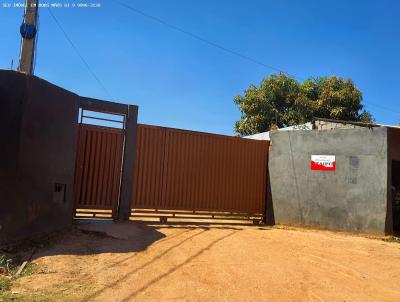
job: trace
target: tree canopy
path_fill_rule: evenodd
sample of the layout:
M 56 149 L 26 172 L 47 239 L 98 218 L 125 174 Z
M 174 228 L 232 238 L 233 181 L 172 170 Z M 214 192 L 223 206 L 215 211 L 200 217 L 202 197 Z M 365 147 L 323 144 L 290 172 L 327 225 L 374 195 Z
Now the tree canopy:
M 264 79 L 259 86 L 252 85 L 244 92 L 243 96 L 235 96 L 234 101 L 239 108 L 242 114 L 240 120 L 235 123 L 235 132 L 241 135 L 248 135 L 268 131 L 276 127 L 280 128 L 305 123 L 311 121 L 314 117 L 336 119 L 350 121 L 373 122 L 372 115 L 363 109 L 362 100 L 362 94 L 356 87 L 351 79 L 343 79 L 335 76 L 310 78 L 301 83 L 291 77 L 282 73 L 271 75 Z

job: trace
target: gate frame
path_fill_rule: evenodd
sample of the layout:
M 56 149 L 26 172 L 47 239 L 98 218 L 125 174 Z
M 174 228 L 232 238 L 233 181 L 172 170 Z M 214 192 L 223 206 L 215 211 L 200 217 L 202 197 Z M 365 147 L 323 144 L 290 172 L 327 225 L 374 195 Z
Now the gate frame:
M 79 108 L 90 111 L 110 114 L 123 115 L 125 122 L 123 130 L 124 136 L 124 140 L 120 189 L 119 198 L 113 218 L 115 220 L 129 220 L 131 211 L 130 207 L 131 199 L 131 195 L 133 191 L 133 185 L 131 180 L 133 176 L 136 148 L 135 149 L 136 141 L 137 122 L 138 110 L 138 106 L 134 105 L 130 105 L 95 99 L 91 98 L 81 97 L 79 103 Z M 75 215 L 75 209 L 72 214 Z M 75 173 L 76 171 L 76 165 L 75 167 Z

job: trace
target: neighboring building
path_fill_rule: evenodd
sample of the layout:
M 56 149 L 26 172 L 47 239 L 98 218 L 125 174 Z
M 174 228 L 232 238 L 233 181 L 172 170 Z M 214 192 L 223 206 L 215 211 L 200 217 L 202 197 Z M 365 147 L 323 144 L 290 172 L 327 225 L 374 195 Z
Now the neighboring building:
M 296 129 L 280 129 L 267 134 L 272 141 L 269 158 L 269 174 L 271 194 L 270 207 L 273 217 L 271 223 L 295 225 L 304 225 L 336 230 L 385 234 L 400 231 L 400 206 L 398 202 L 400 178 L 400 128 L 396 127 L 321 119 L 313 121 L 313 130 L 283 131 Z M 268 137 L 265 133 L 257 137 Z M 254 136 L 249 138 L 258 139 Z
M 305 130 L 331 130 L 340 128 L 341 129 L 352 129 L 362 127 L 370 127 L 385 126 L 385 125 L 370 124 L 366 123 L 339 120 L 320 118 L 315 118 L 312 122 L 281 128 L 274 130 L 260 133 L 246 136 L 244 137 L 246 138 L 258 140 L 270 140 L 270 132 L 282 131 Z M 388 126 L 386 127 L 391 127 L 398 128 L 393 126 Z

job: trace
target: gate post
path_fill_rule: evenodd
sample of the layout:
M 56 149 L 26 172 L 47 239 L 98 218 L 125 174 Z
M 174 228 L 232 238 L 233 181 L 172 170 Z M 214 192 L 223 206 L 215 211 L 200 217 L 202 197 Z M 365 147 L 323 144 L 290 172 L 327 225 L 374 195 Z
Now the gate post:
M 120 198 L 117 212 L 118 220 L 123 221 L 129 220 L 131 212 L 131 201 L 133 189 L 133 183 L 134 165 L 136 146 L 136 132 L 138 107 L 133 105 L 128 105 L 128 111 L 126 116 L 125 135 L 125 139 L 123 159 L 122 175 L 120 193 Z

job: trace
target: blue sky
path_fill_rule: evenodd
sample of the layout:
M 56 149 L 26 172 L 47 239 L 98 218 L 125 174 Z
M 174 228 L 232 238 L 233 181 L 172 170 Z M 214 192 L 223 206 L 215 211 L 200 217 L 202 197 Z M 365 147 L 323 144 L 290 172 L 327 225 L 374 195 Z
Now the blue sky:
M 326 76 L 335 75 L 352 79 L 363 93 L 366 109 L 372 112 L 378 123 L 393 124 L 400 122 L 399 94 L 400 46 L 400 1 L 263 1 L 249 0 L 245 1 L 121 0 L 129 5 L 230 49 L 292 74 L 301 79 L 311 76 Z M 225 134 L 233 134 L 233 123 L 241 116 L 233 101 L 233 97 L 242 93 L 251 84 L 259 84 L 262 79 L 274 71 L 217 49 L 124 8 L 111 0 L 102 0 L 102 8 L 82 9 L 53 9 L 53 12 L 90 66 L 106 87 L 113 99 L 120 102 L 139 105 L 139 122 L 144 123 Z M 40 27 L 35 75 L 82 95 L 103 99 L 110 99 L 85 67 L 60 31 L 46 9 L 40 9 Z M 14 3 L 10 0 L 0 0 L 0 69 L 9 69 L 12 58 L 17 65 L 20 43 L 19 27 L 23 12 L 21 8 L 2 8 L 1 3 Z

